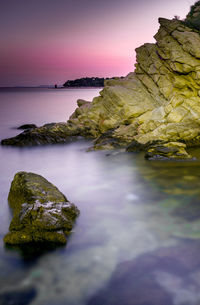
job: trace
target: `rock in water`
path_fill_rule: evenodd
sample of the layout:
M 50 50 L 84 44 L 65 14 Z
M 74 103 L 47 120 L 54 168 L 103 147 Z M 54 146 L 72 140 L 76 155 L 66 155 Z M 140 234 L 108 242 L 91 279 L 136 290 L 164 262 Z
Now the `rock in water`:
M 74 134 L 73 135 L 73 130 L 71 130 L 67 123 L 59 122 L 61 123 L 53 123 L 45 124 L 44 126 L 32 129 L 27 129 L 18 135 L 14 137 L 7 139 L 2 140 L 1 143 L 2 145 L 23 146 L 43 145 L 44 144 L 65 143 L 69 141 L 73 140 L 73 137 L 78 135 L 79 131 L 76 129 Z
M 170 142 L 169 143 L 159 144 L 155 144 L 150 146 L 145 155 L 145 158 L 149 160 L 195 160 L 195 158 L 193 158 L 185 151 L 186 146 L 184 143 Z
M 75 205 L 69 202 L 66 198 L 56 187 L 41 176 L 33 173 L 19 172 L 15 176 L 12 182 L 8 198 L 9 205 L 13 210 L 14 215 L 9 228 L 10 232 L 4 237 L 4 241 L 6 244 L 17 245 L 32 243 L 39 243 L 62 244 L 66 244 L 66 236 L 70 231 L 76 218 L 79 214 L 79 211 Z
M 185 144 L 184 160 L 192 158 L 187 153 L 187 147 L 200 146 L 200 32 L 200 28 L 196 23 L 200 16 L 200 2 L 198 1 L 192 9 L 184 22 L 175 18 L 171 20 L 159 18 L 160 27 L 155 37 L 157 43 L 147 43 L 136 49 L 137 59 L 135 72 L 129 73 L 124 79 L 112 79 L 105 81 L 105 86 L 98 97 L 95 97 L 91 103 L 79 102 L 78 107 L 68 121 L 65 126 L 55 126 L 51 128 L 40 127 L 22 134 L 17 137 L 1 141 L 5 145 L 22 145 L 52 143 L 64 141 L 72 135 L 90 136 L 96 139 L 95 149 L 101 148 L 112 149 L 121 144 L 133 150 L 138 148 L 146 150 L 155 144 L 177 143 L 177 147 L 169 150 L 172 157 L 174 150 L 177 154 L 180 148 L 180 142 Z
M 24 124 L 20 126 L 16 129 L 20 129 L 24 130 L 36 128 L 38 127 L 34 124 Z

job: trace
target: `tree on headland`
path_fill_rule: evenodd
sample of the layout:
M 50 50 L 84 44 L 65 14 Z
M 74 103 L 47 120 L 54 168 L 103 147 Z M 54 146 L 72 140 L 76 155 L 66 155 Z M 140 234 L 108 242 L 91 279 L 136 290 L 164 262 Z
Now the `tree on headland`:
M 119 77 L 106 78 L 92 77 L 91 78 L 87 77 L 73 80 L 69 80 L 64 83 L 63 86 L 66 87 L 104 87 L 104 81 L 107 80 L 112 79 L 116 79 L 123 78 L 123 76 Z
M 104 78 L 93 77 L 89 78 L 90 77 L 86 77 L 84 78 L 77 79 L 73 80 L 69 80 L 67 81 L 62 85 L 65 87 L 103 87 L 104 85 Z

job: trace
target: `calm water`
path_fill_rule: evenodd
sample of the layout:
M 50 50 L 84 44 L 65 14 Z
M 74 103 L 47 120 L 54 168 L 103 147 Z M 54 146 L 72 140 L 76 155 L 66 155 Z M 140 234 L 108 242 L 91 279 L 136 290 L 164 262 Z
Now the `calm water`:
M 157 163 L 145 161 L 142 154 L 119 151 L 113 152 L 85 152 L 92 142 L 82 140 L 76 143 L 28 148 L 0 147 L 0 190 L 1 194 L 0 225 L 1 242 L 0 247 L 0 304 L 11 304 L 52 305 L 193 305 L 200 305 L 200 162 Z M 77 205 L 81 212 L 66 247 L 60 248 L 42 255 L 36 259 L 31 261 L 24 258 L 19 252 L 4 248 L 3 237 L 7 232 L 12 215 L 7 202 L 7 198 L 11 182 L 15 173 L 22 170 L 35 172 L 42 175 L 59 188 L 69 200 Z M 25 123 L 33 123 L 40 125 L 49 122 L 66 121 L 76 106 L 76 99 L 81 98 L 88 100 L 97 95 L 100 89 L 67 89 L 59 90 L 47 89 L 0 90 L 0 139 L 19 133 L 15 127 Z

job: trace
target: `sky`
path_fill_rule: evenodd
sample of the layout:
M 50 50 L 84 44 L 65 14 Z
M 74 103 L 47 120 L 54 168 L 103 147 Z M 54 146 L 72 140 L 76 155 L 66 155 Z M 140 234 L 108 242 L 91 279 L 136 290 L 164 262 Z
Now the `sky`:
M 0 0 L 0 86 L 31 86 L 57 84 L 62 85 L 66 80 L 94 76 L 101 77 L 124 76 L 134 70 L 135 56 L 135 48 L 147 42 L 155 42 L 153 37 L 159 28 L 158 17 L 163 17 L 171 19 L 177 14 L 182 20 L 196 0 Z

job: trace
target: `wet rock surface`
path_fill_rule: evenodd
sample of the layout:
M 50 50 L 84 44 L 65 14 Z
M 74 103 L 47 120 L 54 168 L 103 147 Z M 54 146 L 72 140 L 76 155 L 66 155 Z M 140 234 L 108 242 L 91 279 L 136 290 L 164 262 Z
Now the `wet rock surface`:
M 9 228 L 10 232 L 4 237 L 4 242 L 9 245 L 20 245 L 36 243 L 40 244 L 44 243 L 52 245 L 57 244 L 57 245 L 66 243 L 66 236 L 71 230 L 75 220 L 79 213 L 79 211 L 74 204 L 70 203 L 67 199 L 56 187 L 41 176 L 33 173 L 19 172 L 15 176 L 12 182 L 8 198 L 9 204 L 13 211 L 13 218 Z
M 192 158 L 191 155 L 188 154 L 185 149 L 186 147 L 186 145 L 182 143 L 172 142 L 168 142 L 170 143 L 157 144 L 150 146 L 145 155 L 145 158 L 149 160 L 181 160 L 179 161 L 188 160 L 195 160 L 195 158 Z
M 70 142 L 70 141 L 74 140 L 74 136 L 78 135 L 78 132 L 73 133 L 73 131 L 71 131 L 66 123 L 48 123 L 50 124 L 45 124 L 44 126 L 32 129 L 26 129 L 25 131 L 14 137 L 7 139 L 1 141 L 1 144 L 4 145 L 21 146 L 19 147 L 27 146 L 31 146 L 47 144 L 64 143 Z

